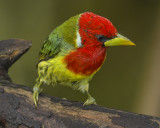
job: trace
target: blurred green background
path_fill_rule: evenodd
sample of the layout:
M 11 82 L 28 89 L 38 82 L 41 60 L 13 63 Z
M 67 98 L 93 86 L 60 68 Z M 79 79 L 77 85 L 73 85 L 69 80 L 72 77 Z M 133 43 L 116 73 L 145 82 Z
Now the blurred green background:
M 94 77 L 90 84 L 90 92 L 92 96 L 94 96 L 99 105 L 131 112 L 142 113 L 151 115 L 160 116 L 160 49 L 160 0 L 94 0 L 96 1 L 90 0 L 45 0 L 41 1 L 37 0 L 0 0 L 0 40 L 12 38 L 20 38 L 28 40 L 32 40 L 32 46 L 30 50 L 10 68 L 9 73 L 13 81 L 19 84 L 26 85 L 31 87 L 35 84 L 35 80 L 37 76 L 36 63 L 37 65 L 39 51 L 44 41 L 55 27 L 61 24 L 70 17 L 83 12 L 89 11 L 98 14 L 107 18 L 115 25 L 119 33 L 124 35 L 136 43 L 136 47 L 113 47 L 108 49 L 107 54 L 107 59 L 99 72 Z M 66 87 L 57 87 L 53 88 L 48 85 L 43 91 L 51 95 L 63 98 L 64 97 L 70 100 L 79 101 L 85 101 L 86 96 L 78 92 Z

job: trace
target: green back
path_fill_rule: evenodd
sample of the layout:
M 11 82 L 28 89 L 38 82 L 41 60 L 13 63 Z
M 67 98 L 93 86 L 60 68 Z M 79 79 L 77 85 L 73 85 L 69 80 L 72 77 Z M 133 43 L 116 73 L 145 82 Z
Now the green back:
M 80 15 L 78 15 L 73 17 L 72 17 L 61 25 L 51 32 L 51 33 L 46 41 L 44 41 L 44 43 L 40 51 L 40 53 L 39 62 L 45 60 L 47 60 L 54 57 L 59 54 L 59 53 L 68 51 L 69 50 L 73 49 L 77 47 L 76 44 L 76 40 L 78 28 L 78 20 Z

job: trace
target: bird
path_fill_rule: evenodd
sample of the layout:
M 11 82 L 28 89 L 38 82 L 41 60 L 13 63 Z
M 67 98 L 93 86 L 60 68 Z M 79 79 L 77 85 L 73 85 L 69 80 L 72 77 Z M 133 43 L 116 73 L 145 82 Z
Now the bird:
M 43 91 L 42 85 L 50 85 L 54 86 L 59 85 L 71 87 L 72 89 L 77 90 L 87 95 L 87 99 L 83 105 L 87 105 L 96 104 L 96 100 L 90 95 L 89 90 L 89 83 L 92 78 L 95 74 L 102 66 L 106 58 L 106 50 L 111 46 L 134 46 L 135 44 L 123 35 L 119 34 L 117 30 L 110 20 L 106 18 L 91 12 L 85 12 L 72 17 L 56 28 L 51 32 L 49 36 L 44 42 L 40 51 L 38 65 L 37 63 L 38 76 L 36 80 L 36 83 L 33 88 L 33 98 L 35 106 L 37 107 L 38 101 L 38 95 Z

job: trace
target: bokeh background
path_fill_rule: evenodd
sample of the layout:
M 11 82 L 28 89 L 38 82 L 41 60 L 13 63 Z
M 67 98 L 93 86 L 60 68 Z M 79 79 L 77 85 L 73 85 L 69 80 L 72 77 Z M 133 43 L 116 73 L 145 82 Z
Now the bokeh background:
M 38 54 L 43 42 L 48 36 L 51 31 L 57 26 L 61 24 L 70 17 L 83 12 L 90 11 L 110 19 L 120 33 L 131 39 L 136 45 L 136 47 L 113 47 L 108 49 L 107 54 L 107 59 L 99 72 L 95 75 L 93 80 L 90 83 L 90 92 L 95 98 L 99 105 L 131 112 L 147 114 L 156 116 L 160 116 L 160 0 L 42 0 L 0 0 L 0 40 L 12 38 L 20 38 L 28 40 L 32 40 L 32 46 L 30 50 L 10 68 L 9 73 L 13 81 L 19 84 L 33 87 L 37 74 L 36 66 L 38 59 Z M 43 92 L 62 98 L 64 97 L 70 100 L 79 101 L 85 101 L 86 96 L 78 92 L 66 87 L 57 87 L 53 88 L 47 85 Z

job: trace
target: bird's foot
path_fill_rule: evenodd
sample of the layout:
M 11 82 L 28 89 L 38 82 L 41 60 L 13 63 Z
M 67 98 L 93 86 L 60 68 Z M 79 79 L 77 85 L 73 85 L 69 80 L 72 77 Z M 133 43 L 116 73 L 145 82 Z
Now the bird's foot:
M 96 106 L 96 102 L 94 98 L 93 97 L 89 97 L 83 105 L 83 106 L 88 105 L 95 104 Z
M 33 98 L 36 109 L 37 108 L 38 98 L 40 92 L 42 92 L 42 89 L 37 88 L 39 87 L 34 87 L 33 89 L 34 95 L 33 93 Z

